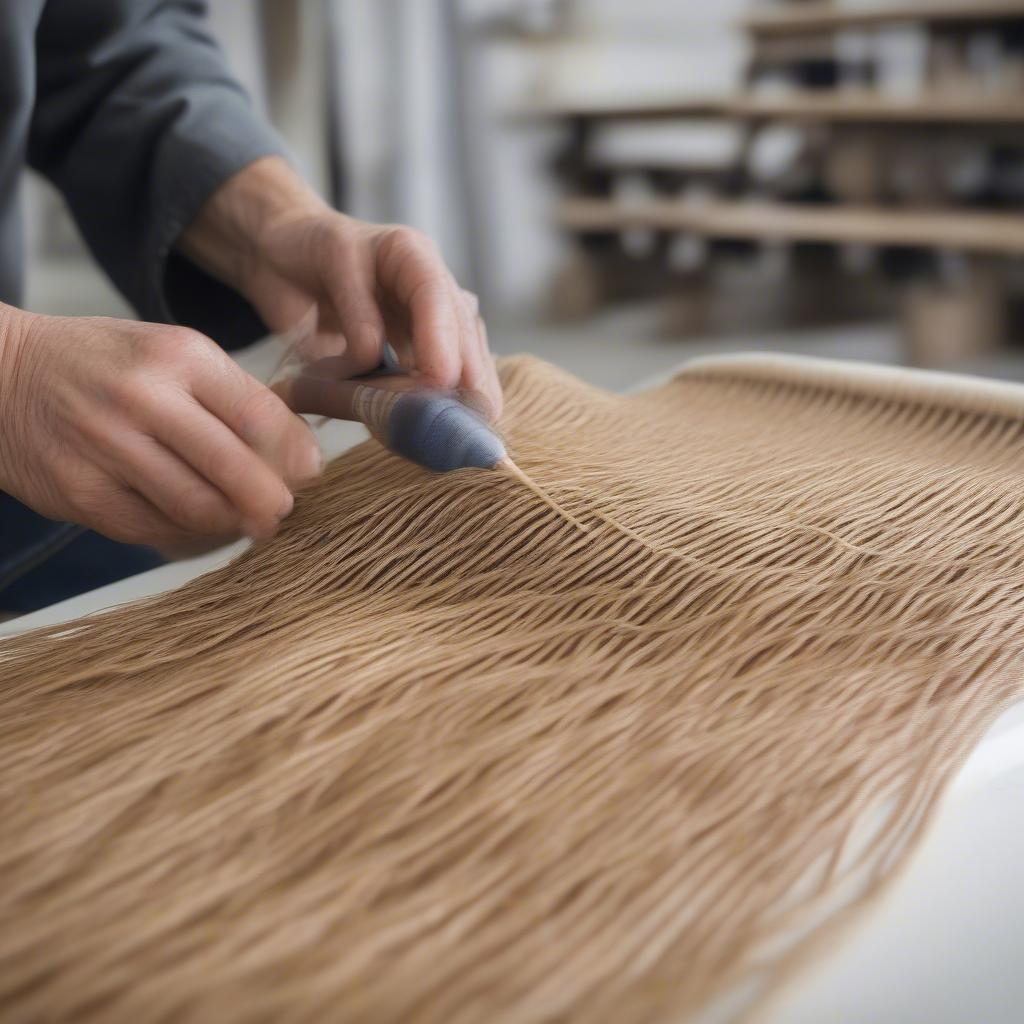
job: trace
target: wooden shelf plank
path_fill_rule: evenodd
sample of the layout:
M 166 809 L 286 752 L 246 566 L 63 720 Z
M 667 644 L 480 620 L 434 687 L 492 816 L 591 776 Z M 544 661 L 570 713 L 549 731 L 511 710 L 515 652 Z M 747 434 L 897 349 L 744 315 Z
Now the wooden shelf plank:
M 620 104 L 549 106 L 513 114 L 518 119 L 546 119 L 608 121 L 636 121 L 710 119 L 745 121 L 774 119 L 796 121 L 876 124 L 899 123 L 922 123 L 926 124 L 1024 126 L 1024 96 L 958 93 L 934 93 L 911 97 L 892 97 L 869 90 L 806 90 L 768 96 L 751 93 L 715 99 L 686 97 L 628 101 Z
M 936 93 L 910 97 L 888 97 L 869 90 L 809 91 L 772 97 L 753 95 L 736 99 L 729 107 L 735 117 L 750 119 L 779 119 L 799 121 L 883 123 L 930 123 L 976 125 L 1024 125 L 1024 97 L 955 93 Z
M 933 3 L 910 0 L 910 2 L 871 6 L 844 6 L 839 4 L 813 3 L 754 14 L 741 20 L 740 25 L 755 36 L 770 37 L 822 33 L 852 28 L 867 28 L 898 23 L 916 22 L 931 25 L 972 24 L 994 22 L 1024 18 L 1024 2 L 1020 0 L 939 0 Z
M 941 209 L 925 211 L 895 208 L 807 205 L 758 201 L 713 201 L 698 203 L 673 200 L 620 201 L 576 198 L 563 201 L 557 209 L 556 220 L 562 227 L 580 233 L 638 228 L 691 232 L 707 237 L 752 239 L 770 242 L 812 241 L 845 244 L 900 245 L 981 253 L 1024 254 L 1024 214 Z
M 714 179 L 733 173 L 735 166 L 735 161 L 731 159 L 698 159 L 662 154 L 646 156 L 642 154 L 629 155 L 608 154 L 589 157 L 584 164 L 585 169 L 618 174 L 657 174 L 662 173 L 684 175 L 700 178 Z
M 666 96 L 638 97 L 630 100 L 601 102 L 559 103 L 544 104 L 512 111 L 507 115 L 509 119 L 519 121 L 550 120 L 621 120 L 630 121 L 721 118 L 729 116 L 731 101 L 728 96 L 692 96 Z

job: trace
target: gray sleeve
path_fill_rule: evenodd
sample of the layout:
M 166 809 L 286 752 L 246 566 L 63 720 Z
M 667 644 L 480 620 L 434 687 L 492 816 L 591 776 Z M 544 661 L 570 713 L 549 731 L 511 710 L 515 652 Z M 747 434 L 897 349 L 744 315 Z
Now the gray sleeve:
M 260 330 L 254 311 L 236 294 L 171 250 L 178 236 L 221 183 L 257 158 L 271 154 L 287 155 L 282 141 L 253 110 L 243 90 L 227 70 L 223 56 L 205 28 L 205 1 L 191 0 L 48 0 L 37 33 L 37 97 L 29 144 L 29 162 L 61 190 L 90 249 L 143 319 L 189 323 L 229 345 L 251 340 Z

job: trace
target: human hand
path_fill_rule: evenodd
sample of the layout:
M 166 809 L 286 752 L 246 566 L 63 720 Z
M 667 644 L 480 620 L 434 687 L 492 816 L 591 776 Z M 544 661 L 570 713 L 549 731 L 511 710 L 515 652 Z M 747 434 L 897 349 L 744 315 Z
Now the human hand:
M 117 541 L 149 544 L 171 553 L 189 553 L 210 540 L 271 536 L 292 506 L 294 490 L 320 473 L 323 460 L 312 432 L 278 397 L 246 373 L 206 337 L 185 328 L 112 319 L 39 316 L 0 304 L 0 488 L 47 517 L 84 524 Z
M 333 373 L 345 378 L 369 372 L 380 364 L 385 340 L 394 347 L 402 369 L 418 376 L 426 386 L 462 390 L 478 397 L 475 404 L 494 420 L 502 410 L 501 389 L 475 296 L 459 288 L 433 242 L 412 228 L 365 223 L 334 211 L 324 203 L 279 158 L 266 158 L 249 166 L 220 188 L 179 240 L 179 248 L 194 261 L 245 295 L 272 329 L 286 332 L 316 306 L 318 331 L 302 355 L 308 363 L 327 357 Z

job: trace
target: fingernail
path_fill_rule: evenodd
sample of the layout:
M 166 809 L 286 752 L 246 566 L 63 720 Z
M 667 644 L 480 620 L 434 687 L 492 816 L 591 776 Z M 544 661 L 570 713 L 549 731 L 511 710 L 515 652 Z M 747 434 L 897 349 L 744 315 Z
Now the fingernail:
M 370 325 L 365 325 L 357 329 L 356 338 L 359 353 L 369 355 L 378 365 L 383 358 L 384 352 L 384 341 L 380 330 Z
M 295 473 L 295 479 L 299 481 L 309 481 L 321 476 L 325 466 L 325 460 L 319 445 L 313 440 L 309 445 L 305 446 L 303 450 L 295 459 L 292 466 Z
M 286 498 L 278 508 L 272 519 L 245 519 L 242 524 L 245 535 L 255 540 L 268 539 L 276 533 L 281 521 L 288 516 L 292 510 L 294 503 L 293 497 L 289 491 Z

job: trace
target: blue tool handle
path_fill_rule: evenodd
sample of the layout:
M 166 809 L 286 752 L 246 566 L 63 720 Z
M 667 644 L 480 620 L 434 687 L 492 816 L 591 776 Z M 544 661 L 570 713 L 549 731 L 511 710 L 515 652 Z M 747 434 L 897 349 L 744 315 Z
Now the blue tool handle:
M 366 379 L 342 380 L 302 373 L 298 377 L 284 379 L 275 384 L 275 389 L 295 412 L 361 421 L 374 437 L 392 451 L 432 471 L 443 472 L 466 468 L 492 469 L 507 456 L 504 444 L 484 420 L 452 393 L 417 388 L 412 381 L 399 382 L 410 386 L 410 390 L 401 390 L 397 387 L 378 387 Z
M 501 440 L 486 423 L 455 398 L 437 393 L 412 391 L 400 394 L 390 413 L 386 440 L 387 446 L 396 453 L 432 471 L 443 472 L 466 468 L 492 469 L 506 457 L 506 449 Z

